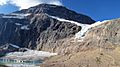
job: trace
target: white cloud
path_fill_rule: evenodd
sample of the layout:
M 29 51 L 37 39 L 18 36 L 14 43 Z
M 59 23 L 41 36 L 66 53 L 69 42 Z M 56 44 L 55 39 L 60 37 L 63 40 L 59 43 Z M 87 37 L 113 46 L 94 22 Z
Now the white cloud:
M 16 6 L 20 7 L 20 9 L 26 9 L 33 6 L 44 3 L 48 4 L 61 5 L 63 4 L 59 1 L 61 0 L 0 0 L 0 5 L 4 5 L 10 3 L 8 4 L 12 4 Z
M 6 3 L 9 2 L 9 0 L 0 0 L 0 5 L 8 4 Z

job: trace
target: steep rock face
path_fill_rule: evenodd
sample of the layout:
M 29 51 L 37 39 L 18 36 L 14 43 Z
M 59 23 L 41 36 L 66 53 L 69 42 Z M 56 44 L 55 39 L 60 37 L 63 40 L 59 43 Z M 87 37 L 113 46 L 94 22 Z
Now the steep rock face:
M 119 60 L 120 56 L 120 52 L 119 54 L 120 48 L 120 19 L 114 19 L 116 20 L 111 20 L 97 26 L 90 29 L 86 34 L 84 39 L 82 40 L 84 41 L 79 40 L 75 40 L 72 38 L 74 38 L 73 36 L 70 40 L 70 38 L 63 42 L 61 48 L 63 48 L 58 50 L 62 51 L 59 56 L 52 57 L 48 60 L 46 60 L 46 63 L 41 64 L 41 67 L 119 67 L 120 65 L 120 58 Z
M 56 45 L 55 42 L 60 39 L 62 39 L 68 37 L 72 37 L 77 32 L 82 29 L 81 28 L 81 27 L 78 26 L 74 24 L 63 22 L 59 21 L 55 19 L 53 19 L 49 17 L 48 17 L 44 14 L 42 14 L 38 15 L 31 19 L 35 21 L 31 21 L 29 33 L 27 32 L 24 34 L 27 35 L 25 38 L 28 38 L 23 41 L 28 40 L 29 42 L 29 47 L 28 45 L 29 49 L 32 45 L 34 48 L 36 43 L 37 46 L 35 47 L 39 50 L 46 50 L 50 49 L 50 50 Z M 27 42 L 22 42 L 24 43 L 28 42 L 26 41 Z
M 43 50 L 50 51 L 54 51 L 54 47 L 55 48 L 59 45 L 60 47 L 60 44 L 57 43 L 57 39 L 58 40 L 66 38 L 69 38 L 75 35 L 75 33 L 76 33 L 81 30 L 81 27 L 76 25 L 72 23 L 61 21 L 58 20 L 54 18 L 50 17 L 51 16 L 55 16 L 66 19 L 75 21 L 79 21 L 77 22 L 80 23 L 87 24 L 85 23 L 91 24 L 95 22 L 95 21 L 88 17 L 84 15 L 75 13 L 74 11 L 69 10 L 66 8 L 62 6 L 58 6 L 45 4 L 40 4 L 40 5 L 23 10 L 19 11 L 17 11 L 13 13 L 6 15 L 1 15 L 0 20 L 0 44 L 1 46 L 7 43 L 16 45 L 22 47 L 24 47 L 32 49 Z
M 1 21 L 0 32 L 1 30 L 0 35 L 0 42 L 1 44 L 10 43 L 17 45 L 21 47 L 27 47 L 32 49 L 36 49 L 38 44 L 39 44 L 38 49 L 42 49 L 43 45 L 49 41 L 50 42 L 54 42 L 59 39 L 62 39 L 66 37 L 70 37 L 74 35 L 76 33 L 82 28 L 78 26 L 77 25 L 65 22 L 61 22 L 55 19 L 49 17 L 45 14 L 40 13 L 42 14 L 38 15 L 34 15 L 32 18 L 26 19 L 9 18 L 0 18 Z M 52 47 L 54 46 L 47 45 L 46 46 Z
M 22 31 L 21 28 L 21 26 L 14 24 L 17 23 L 25 25 L 28 24 L 28 21 L 24 19 L 20 20 L 20 19 L 11 18 L 13 19 L 9 18 L 0 18 L 0 45 L 2 45 L 6 43 L 13 43 L 14 44 L 21 45 L 21 39 L 20 41 L 21 38 L 20 33 L 21 35 L 20 31 Z

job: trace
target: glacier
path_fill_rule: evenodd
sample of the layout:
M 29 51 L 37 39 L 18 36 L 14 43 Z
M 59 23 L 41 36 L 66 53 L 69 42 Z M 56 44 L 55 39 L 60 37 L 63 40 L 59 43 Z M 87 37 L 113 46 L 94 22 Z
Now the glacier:
M 23 60 L 21 59 L 28 60 L 32 60 L 45 59 L 43 58 L 54 56 L 58 54 L 56 53 L 52 53 L 44 51 L 30 50 L 28 50 L 24 52 L 13 52 L 6 54 L 5 58 L 9 58 Z
M 65 22 L 69 22 L 73 24 L 76 24 L 77 26 L 81 26 L 82 28 L 79 32 L 75 34 L 75 39 L 81 39 L 81 41 L 84 37 L 86 32 L 90 30 L 89 29 L 100 25 L 108 21 L 109 21 L 111 20 L 98 21 L 92 24 L 83 24 L 75 21 L 69 20 L 68 20 L 54 16 L 47 15 L 50 17 L 55 19 L 59 21 Z
M 82 24 L 78 22 L 70 20 L 68 20 L 61 18 L 53 16 L 48 16 L 55 19 L 59 21 L 65 22 L 69 22 L 73 24 L 77 24 L 75 25 L 83 27 L 82 28 L 80 32 L 79 30 L 79 32 L 75 34 L 75 39 L 82 38 L 82 37 L 85 33 L 90 27 L 90 25 L 88 24 Z
M 86 32 L 90 31 L 88 30 L 94 27 L 98 26 L 107 22 L 111 20 L 105 20 L 103 21 L 98 21 L 90 25 L 86 25 L 84 24 L 80 27 L 82 27 L 81 31 L 79 31 L 79 32 L 75 34 L 75 39 L 79 39 L 77 40 L 81 39 L 81 41 L 84 37 Z

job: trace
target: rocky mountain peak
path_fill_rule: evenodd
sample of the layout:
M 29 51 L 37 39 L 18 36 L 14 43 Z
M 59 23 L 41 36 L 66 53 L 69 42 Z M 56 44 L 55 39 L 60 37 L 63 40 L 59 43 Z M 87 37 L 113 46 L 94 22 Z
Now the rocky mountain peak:
M 16 13 L 23 13 L 27 14 L 25 13 L 38 14 L 42 13 L 47 14 L 53 16 L 59 17 L 60 18 L 64 18 L 64 19 L 76 21 L 84 24 L 91 24 L 95 22 L 94 20 L 93 20 L 89 17 L 85 15 L 77 13 L 74 11 L 70 10 L 63 6 L 60 6 L 48 4 L 39 4 L 39 5 L 32 7 L 30 7 L 30 8 L 19 11 L 13 12 Z

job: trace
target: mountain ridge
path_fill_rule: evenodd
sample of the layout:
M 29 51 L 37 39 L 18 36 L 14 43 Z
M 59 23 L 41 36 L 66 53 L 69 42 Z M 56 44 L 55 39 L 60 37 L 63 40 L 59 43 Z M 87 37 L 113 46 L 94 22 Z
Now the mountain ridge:
M 76 20 L 76 22 L 79 21 L 78 23 L 84 24 L 85 23 L 91 24 L 95 22 L 95 21 L 88 17 L 87 16 L 76 13 L 75 12 L 68 9 L 62 6 L 58 6 L 46 4 L 40 4 L 40 5 L 23 10 L 16 12 L 11 13 L 6 15 L 2 15 L 2 17 L 0 19 L 0 44 L 3 45 L 7 43 L 14 44 L 21 47 L 24 47 L 32 49 L 43 50 L 47 50 L 52 51 L 54 50 L 50 50 L 56 47 L 54 46 L 59 44 L 55 43 L 58 41 L 56 40 L 62 39 L 67 37 L 71 37 L 75 35 L 75 33 L 76 33 L 81 30 L 81 27 L 76 25 L 76 24 L 71 23 L 64 21 L 60 21 L 55 18 L 49 17 L 51 16 L 55 13 L 58 18 L 60 18 L 68 20 Z M 79 18 L 80 17 L 82 18 Z M 87 21 L 84 21 L 85 20 Z
M 34 14 L 45 13 L 49 15 L 59 17 L 59 18 L 63 18 L 69 20 L 74 20 L 72 21 L 80 22 L 84 24 L 91 24 L 95 22 L 94 20 L 93 20 L 89 17 L 85 15 L 76 13 L 75 11 L 70 10 L 63 6 L 59 6 L 48 4 L 39 4 L 39 5 L 26 9 L 20 10 L 22 11 L 12 12 L 15 13 L 22 13 L 20 12 L 25 13 L 30 13 Z
M 16 54 L 18 54 L 17 56 L 25 54 L 25 55 L 22 57 L 27 59 L 25 60 L 32 59 L 36 59 L 40 58 L 42 52 L 40 51 L 46 51 L 48 52 L 44 52 L 45 56 L 49 56 L 49 58 L 44 58 L 44 63 L 40 64 L 41 67 L 119 67 L 120 65 L 119 61 L 120 55 L 120 19 L 110 20 L 105 21 L 101 22 L 96 22 L 89 17 L 88 16 L 76 13 L 62 6 L 58 6 L 46 4 L 41 4 L 27 9 L 15 12 L 8 14 L 1 14 L 0 17 L 0 52 L 6 53 L 11 55 L 7 55 L 8 57 L 12 55 L 14 53 L 15 58 L 16 58 Z M 29 56 L 33 56 L 32 57 L 26 57 L 26 51 L 30 53 Z M 50 55 L 51 53 L 52 57 L 50 57 L 49 53 Z M 34 55 L 30 54 L 32 52 Z M 38 55 L 37 51 L 38 52 L 40 53 Z M 1 55 L 4 56 L 4 54 Z M 20 59 L 22 59 L 21 58 L 17 58 Z M 23 53 L 21 54 L 18 53 Z

